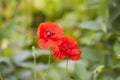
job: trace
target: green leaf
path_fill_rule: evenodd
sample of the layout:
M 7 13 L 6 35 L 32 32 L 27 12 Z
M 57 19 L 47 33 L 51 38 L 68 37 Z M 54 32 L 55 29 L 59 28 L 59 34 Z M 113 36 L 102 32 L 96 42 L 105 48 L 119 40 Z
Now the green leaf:
M 92 62 L 98 62 L 104 57 L 99 53 L 98 53 L 94 50 L 92 48 L 86 47 L 82 47 L 81 49 L 83 53 L 82 56 L 84 59 L 87 59 L 87 61 Z
M 29 51 L 26 50 L 19 52 L 15 55 L 14 54 L 13 60 L 15 63 L 24 62 L 24 61 L 29 59 L 32 58 L 33 58 L 32 53 L 32 51 Z M 37 58 L 42 55 L 48 55 L 49 54 L 49 50 L 37 50 L 36 52 Z
M 115 53 L 118 57 L 119 59 L 120 57 L 120 42 L 116 42 L 113 47 L 113 49 Z
M 85 62 L 84 61 L 80 61 L 80 62 L 75 64 L 75 73 L 79 79 L 80 80 L 90 80 L 91 73 L 88 71 L 87 71 L 86 67 L 87 67 Z
M 120 76 L 115 79 L 116 80 L 120 80 Z
M 8 37 L 12 37 L 10 35 L 13 35 L 13 34 L 15 30 L 15 24 L 16 26 L 15 22 L 11 22 L 13 21 L 9 22 L 8 24 L 3 25 L 3 27 L 0 31 L 0 36 Z M 9 35 L 7 34 L 11 34 Z M 3 33 L 4 33 L 4 34 L 3 35 Z
M 31 79 L 28 79 L 33 77 L 32 72 L 33 74 L 32 70 L 22 69 L 21 70 L 17 70 L 20 72 L 16 72 L 17 77 L 22 80 L 29 80 Z
M 11 58 L 5 57 L 0 57 L 0 72 L 4 74 L 12 74 L 10 73 L 14 71 L 14 67 L 11 60 L 9 59 Z
M 12 63 L 10 62 L 11 60 L 7 57 L 0 57 L 0 64 L 5 64 L 9 66 L 12 66 Z
M 99 18 L 94 21 L 89 21 L 81 22 L 79 25 L 79 27 L 83 29 L 96 30 L 101 30 L 102 28 L 101 24 L 102 26 L 102 20 L 103 19 Z
M 49 69 L 48 76 L 47 75 L 48 79 L 49 80 L 57 80 L 55 79 L 59 80 L 62 80 L 60 75 L 58 71 L 58 70 L 51 68 L 53 69 Z M 52 74 L 51 75 L 51 73 L 52 73 Z
M 74 13 L 68 13 L 64 15 L 63 18 L 57 21 L 62 27 L 67 28 L 67 29 L 75 26 L 77 21 L 77 15 Z
M 110 9 L 109 8 L 110 14 L 109 21 L 111 25 L 111 29 L 117 31 L 119 31 L 120 29 L 119 25 L 120 27 L 120 21 L 119 23 L 120 19 L 120 9 L 119 0 L 113 0 L 113 2 L 111 2 Z
M 114 22 L 120 15 L 120 6 L 119 6 L 115 8 L 115 12 L 114 10 L 110 15 L 109 19 L 110 23 Z

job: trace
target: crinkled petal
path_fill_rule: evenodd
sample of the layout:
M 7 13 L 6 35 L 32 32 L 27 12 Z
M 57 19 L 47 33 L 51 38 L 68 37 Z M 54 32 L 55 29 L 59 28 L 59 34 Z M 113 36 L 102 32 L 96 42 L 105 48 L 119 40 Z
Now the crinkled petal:
M 60 51 L 60 50 L 57 45 L 53 50 L 53 54 L 55 58 L 56 57 L 58 59 L 62 59 L 66 57 L 67 56 L 64 52 Z
M 78 61 L 82 52 L 80 50 L 76 49 L 74 49 L 73 51 L 72 49 L 72 54 L 69 55 L 69 57 L 70 59 L 76 61 L 77 59 Z
M 70 56 L 70 59 L 74 61 L 79 60 L 80 56 L 79 54 L 77 55 Z

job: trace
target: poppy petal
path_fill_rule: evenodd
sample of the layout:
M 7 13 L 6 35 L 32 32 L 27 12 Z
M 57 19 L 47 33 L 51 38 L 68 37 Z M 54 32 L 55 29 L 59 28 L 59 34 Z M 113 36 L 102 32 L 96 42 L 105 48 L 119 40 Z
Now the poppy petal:
M 40 48 L 45 48 L 43 49 L 48 48 L 51 46 L 49 42 L 44 40 L 45 39 L 39 39 L 38 44 Z
M 73 61 L 78 60 L 79 60 L 80 56 L 82 52 L 81 51 L 77 49 L 73 49 L 72 51 L 73 53 L 69 56 L 71 60 L 75 60 Z
M 79 60 L 80 56 L 81 55 L 74 55 L 73 57 L 73 55 L 69 57 L 70 59 L 75 61 L 78 60 Z
M 60 51 L 58 47 L 56 47 L 53 49 L 53 53 L 54 57 L 59 58 L 57 59 L 62 59 L 66 57 L 67 55 L 61 51 Z

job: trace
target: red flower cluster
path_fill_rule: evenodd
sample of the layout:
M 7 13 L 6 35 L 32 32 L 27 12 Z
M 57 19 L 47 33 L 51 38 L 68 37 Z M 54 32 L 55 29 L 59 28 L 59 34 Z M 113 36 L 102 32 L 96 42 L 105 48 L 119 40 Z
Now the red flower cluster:
M 39 38 L 38 43 L 39 47 L 42 48 L 47 48 L 52 47 L 53 49 L 53 54 L 56 58 L 61 59 L 66 58 L 64 57 L 68 57 L 72 60 L 77 60 L 79 59 L 81 54 L 81 50 L 79 50 L 77 49 L 78 45 L 78 44 L 72 37 L 68 36 L 63 36 L 63 29 L 55 23 L 51 22 L 46 22 L 42 23 L 39 25 L 37 33 Z

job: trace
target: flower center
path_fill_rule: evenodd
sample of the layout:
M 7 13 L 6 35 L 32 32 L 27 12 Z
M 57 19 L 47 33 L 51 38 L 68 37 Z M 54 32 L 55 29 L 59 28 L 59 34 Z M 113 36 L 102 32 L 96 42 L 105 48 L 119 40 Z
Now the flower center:
M 48 31 L 46 34 L 48 38 L 54 35 L 54 33 Z
M 67 43 L 64 45 L 67 51 L 67 49 L 72 49 L 72 46 L 68 43 Z

